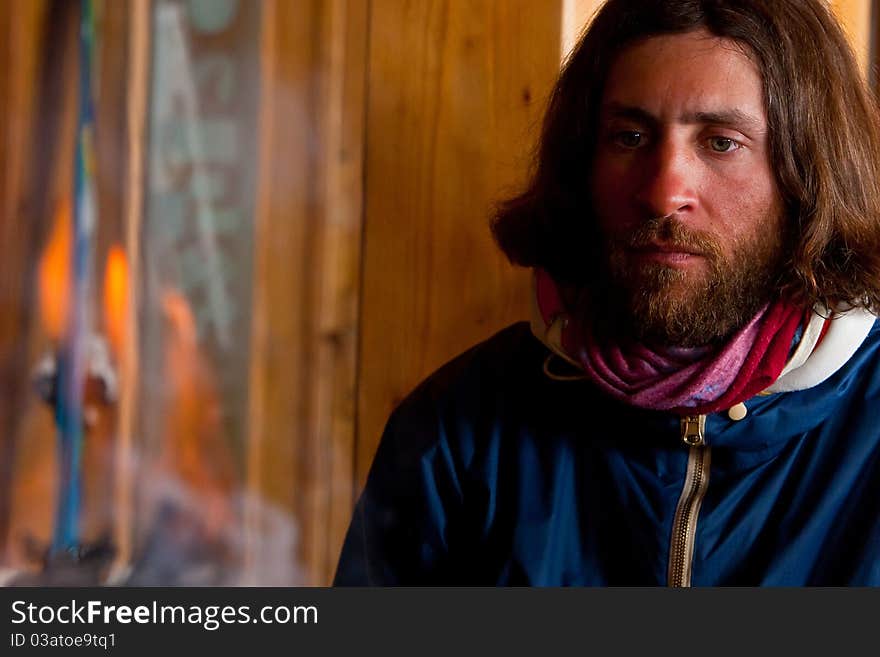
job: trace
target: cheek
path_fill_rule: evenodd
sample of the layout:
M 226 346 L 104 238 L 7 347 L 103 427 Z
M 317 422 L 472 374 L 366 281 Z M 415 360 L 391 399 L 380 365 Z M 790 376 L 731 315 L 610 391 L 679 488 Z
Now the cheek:
M 619 232 L 628 228 L 634 223 L 633 214 L 630 208 L 633 195 L 633 185 L 629 171 L 614 160 L 603 159 L 601 156 L 596 158 L 594 165 L 594 174 L 591 181 L 590 188 L 591 198 L 597 221 L 603 232 L 610 233 Z
M 768 171 L 765 175 L 744 176 L 740 178 L 729 178 L 714 185 L 712 190 L 704 196 L 710 215 L 715 219 L 714 223 L 720 235 L 726 235 L 738 241 L 747 240 L 760 233 L 779 230 L 781 222 L 782 206 L 776 186 Z

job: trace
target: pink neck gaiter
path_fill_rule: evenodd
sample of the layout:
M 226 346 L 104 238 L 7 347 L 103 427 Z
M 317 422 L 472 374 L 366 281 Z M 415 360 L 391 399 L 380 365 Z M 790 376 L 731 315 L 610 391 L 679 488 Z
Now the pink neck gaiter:
M 727 409 L 761 392 L 778 378 L 790 353 L 794 336 L 804 317 L 803 311 L 780 299 L 765 306 L 725 344 L 719 347 L 681 348 L 672 347 L 657 349 L 638 344 L 606 344 L 597 342 L 590 329 L 572 320 L 562 330 L 562 348 L 571 359 L 579 363 L 592 381 L 611 396 L 636 407 L 690 414 L 703 414 Z M 543 270 L 535 269 L 538 307 L 547 327 L 565 310 L 556 282 Z

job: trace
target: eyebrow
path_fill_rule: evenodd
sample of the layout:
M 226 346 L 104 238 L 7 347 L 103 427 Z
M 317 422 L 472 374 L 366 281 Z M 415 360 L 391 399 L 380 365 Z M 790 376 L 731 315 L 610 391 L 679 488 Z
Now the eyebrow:
M 721 110 L 690 112 L 679 117 L 679 121 L 686 124 L 702 124 L 737 127 L 754 132 L 761 132 L 765 130 L 764 122 L 754 116 L 735 108 Z M 603 106 L 603 112 L 612 117 L 632 119 L 652 125 L 659 123 L 658 119 L 643 108 L 612 102 Z

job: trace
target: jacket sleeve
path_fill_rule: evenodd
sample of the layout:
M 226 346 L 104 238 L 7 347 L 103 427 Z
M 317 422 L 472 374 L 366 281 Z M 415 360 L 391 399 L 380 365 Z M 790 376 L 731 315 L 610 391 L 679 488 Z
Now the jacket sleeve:
M 334 580 L 333 586 L 383 586 L 444 584 L 455 577 L 449 542 L 462 495 L 454 457 L 435 407 L 423 390 L 417 390 L 390 416 L 369 472 L 365 488 L 359 498 L 343 545 Z

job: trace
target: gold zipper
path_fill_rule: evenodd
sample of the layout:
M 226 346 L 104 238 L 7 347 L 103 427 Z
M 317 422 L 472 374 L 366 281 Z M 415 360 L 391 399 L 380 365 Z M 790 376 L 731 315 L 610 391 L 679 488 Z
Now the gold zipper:
M 710 449 L 705 444 L 705 415 L 681 417 L 681 436 L 683 441 L 689 448 L 688 463 L 684 486 L 676 510 L 672 533 L 668 573 L 668 585 L 674 587 L 690 587 L 697 519 L 700 507 L 707 488 L 710 462 Z
M 681 429 L 681 436 L 684 443 L 690 447 L 704 445 L 704 439 L 706 415 L 697 415 L 695 416 L 683 416 L 680 421 Z

